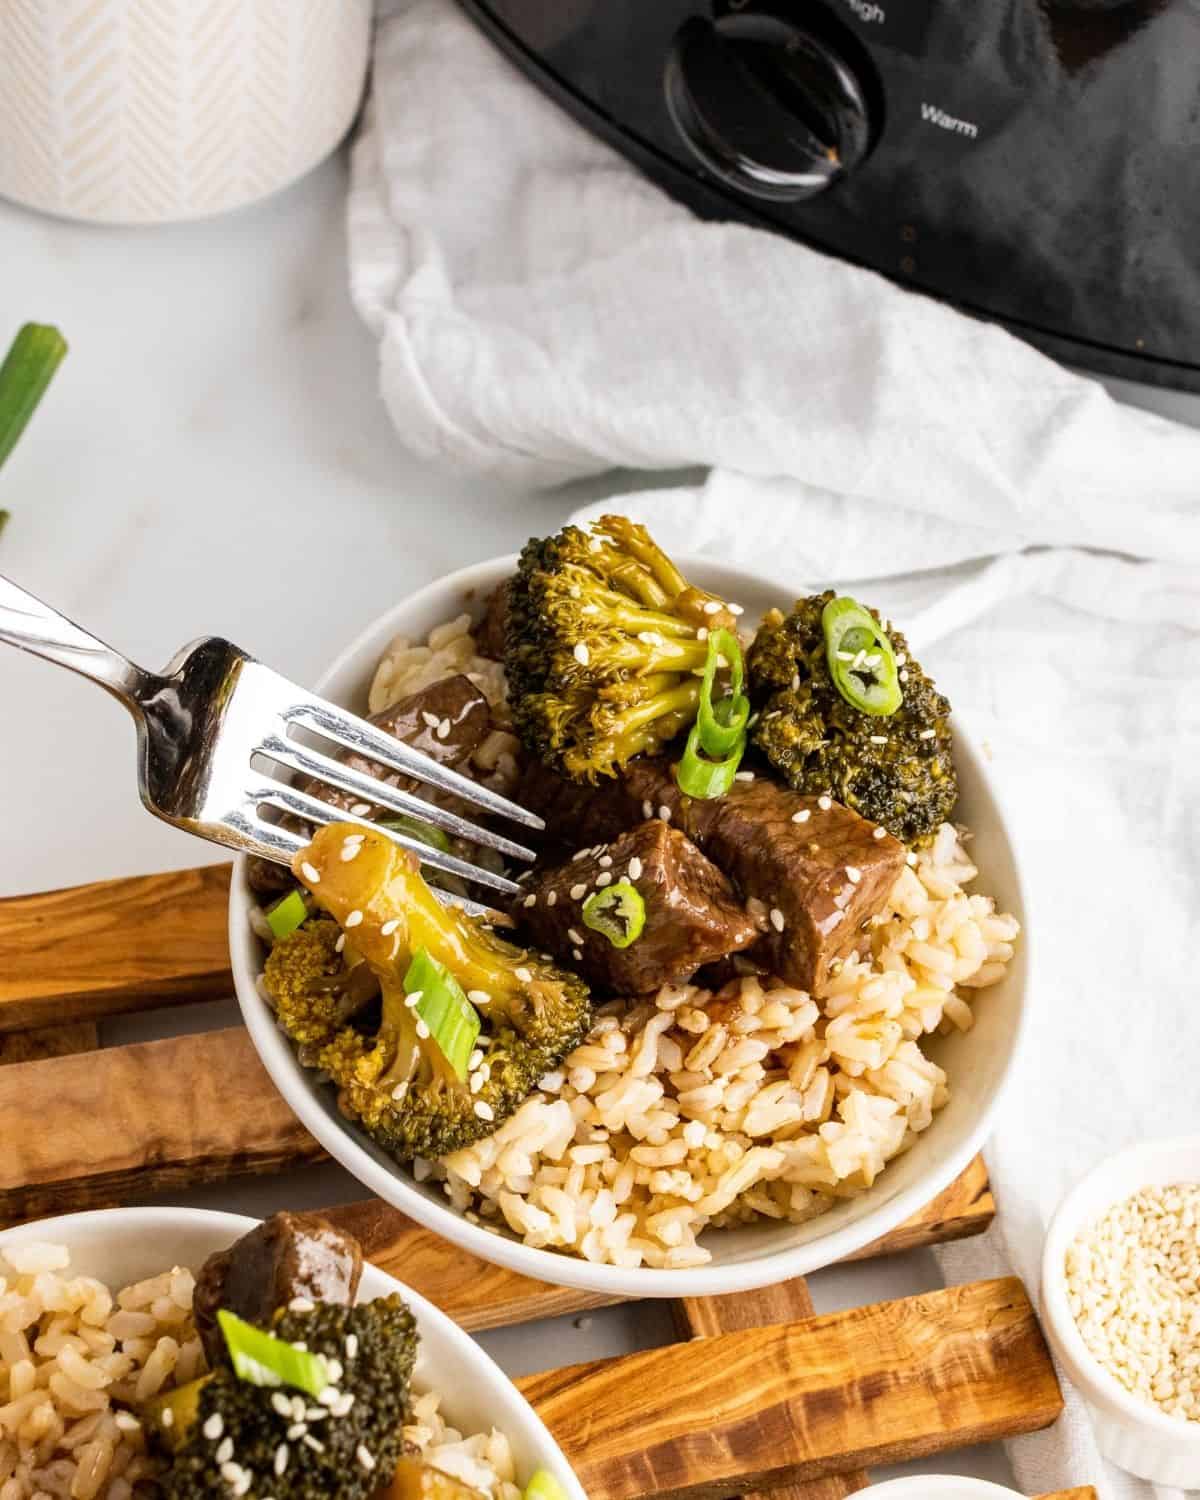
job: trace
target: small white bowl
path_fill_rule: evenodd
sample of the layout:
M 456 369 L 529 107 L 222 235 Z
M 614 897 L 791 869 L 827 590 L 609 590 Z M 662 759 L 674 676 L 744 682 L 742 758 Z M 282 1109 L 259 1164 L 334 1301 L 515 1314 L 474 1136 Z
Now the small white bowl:
M 624 1299 L 722 1294 L 760 1287 L 820 1269 L 859 1251 L 923 1208 L 961 1173 L 986 1141 L 1004 1086 L 1012 1073 L 1027 1020 L 1031 943 L 1017 863 L 996 789 L 966 728 L 955 718 L 955 756 L 960 782 L 959 816 L 973 830 L 972 856 L 981 870 L 980 887 L 1023 924 L 1015 956 L 1002 982 L 980 993 L 973 1030 L 924 1040 L 928 1051 L 950 1073 L 951 1099 L 911 1150 L 888 1165 L 871 1189 L 803 1225 L 772 1223 L 708 1231 L 703 1242 L 714 1258 L 705 1266 L 674 1270 L 599 1264 L 549 1249 L 536 1249 L 472 1223 L 449 1205 L 439 1183 L 421 1183 L 338 1112 L 332 1091 L 303 1066 L 257 990 L 265 952 L 250 928 L 245 861 L 235 869 L 230 902 L 230 949 L 237 996 L 249 1033 L 272 1080 L 301 1121 L 329 1153 L 374 1193 L 440 1235 L 481 1257 L 532 1278 Z M 384 614 L 342 653 L 317 686 L 325 697 L 361 712 L 377 662 L 397 633 L 421 640 L 433 627 L 468 609 L 478 614 L 491 591 L 515 570 L 515 556 L 478 563 L 432 583 Z M 787 595 L 778 585 L 702 558 L 679 558 L 680 566 L 700 584 L 743 604 L 749 624 Z
M 1200 1423 L 1179 1421 L 1131 1395 L 1088 1350 L 1068 1305 L 1065 1281 L 1065 1260 L 1068 1249 L 1079 1232 L 1109 1208 L 1146 1187 L 1200 1181 L 1200 1135 L 1141 1144 L 1128 1149 L 1099 1164 L 1068 1193 L 1051 1222 L 1043 1253 L 1041 1299 L 1044 1328 L 1056 1357 L 1082 1395 L 1090 1413 L 1099 1448 L 1106 1457 L 1126 1471 L 1155 1483 L 1189 1490 L 1200 1487 Z
M 860 1492 L 860 1500 L 1024 1500 L 1016 1491 L 988 1482 L 965 1476 L 919 1474 L 900 1478 L 871 1486 Z
M 511 1441 L 519 1480 L 524 1484 L 539 1467 L 551 1470 L 572 1500 L 588 1500 L 561 1450 L 527 1401 L 483 1349 L 432 1303 L 368 1262 L 364 1263 L 359 1292 L 360 1302 L 399 1292 L 414 1313 L 421 1338 L 415 1374 L 416 1383 L 442 1393 L 442 1411 L 450 1423 L 462 1431 L 500 1429 Z M 130 1208 L 88 1212 L 29 1223 L 0 1233 L 0 1254 L 9 1247 L 33 1241 L 65 1245 L 71 1253 L 71 1272 L 97 1277 L 114 1290 L 178 1264 L 197 1271 L 210 1254 L 225 1248 L 258 1225 L 257 1219 L 229 1213 L 175 1208 Z

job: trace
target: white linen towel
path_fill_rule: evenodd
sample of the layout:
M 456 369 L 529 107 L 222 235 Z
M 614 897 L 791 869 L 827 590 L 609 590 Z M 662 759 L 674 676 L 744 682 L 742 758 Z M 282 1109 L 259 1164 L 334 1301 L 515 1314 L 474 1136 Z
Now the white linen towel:
M 713 467 L 705 487 L 620 497 L 672 550 L 710 553 L 778 580 L 783 591 L 835 581 L 905 622 L 936 678 L 990 749 L 1015 822 L 1037 949 L 1036 1023 L 1020 1076 L 987 1154 L 1001 1213 L 990 1235 L 940 1252 L 950 1279 L 1016 1272 L 1035 1290 L 1045 1222 L 1065 1188 L 1100 1157 L 1134 1139 L 1199 1130 L 1200 1005 L 1194 956 L 1200 947 L 1200 434 L 1113 403 L 1100 386 L 1069 373 L 1005 333 L 773 235 L 694 219 L 541 96 L 444 0 L 404 0 L 380 26 L 371 103 L 355 153 L 349 216 L 352 295 L 380 344 L 382 393 L 404 442 L 423 455 L 484 476 L 541 486 L 610 468 Z M 1028 1494 L 1098 1481 L 1104 1500 L 1148 1500 L 1152 1490 L 1103 1464 L 1075 1396 L 1052 1431 L 1011 1444 L 1015 1471 Z

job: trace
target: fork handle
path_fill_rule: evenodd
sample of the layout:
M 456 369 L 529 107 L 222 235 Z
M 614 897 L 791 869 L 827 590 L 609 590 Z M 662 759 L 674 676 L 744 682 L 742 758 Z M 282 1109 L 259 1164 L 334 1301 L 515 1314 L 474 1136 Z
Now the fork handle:
M 0 640 L 77 672 L 107 689 L 135 712 L 140 712 L 136 694 L 151 681 L 147 674 L 120 654 L 21 587 L 0 574 Z

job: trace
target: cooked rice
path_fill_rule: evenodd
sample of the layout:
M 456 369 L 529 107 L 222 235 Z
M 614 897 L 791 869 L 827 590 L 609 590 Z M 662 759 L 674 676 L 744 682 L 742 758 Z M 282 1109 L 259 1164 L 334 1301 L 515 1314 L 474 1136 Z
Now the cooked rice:
M 913 868 L 906 866 L 870 933 L 870 953 L 843 962 L 818 1000 L 777 980 L 746 976 L 716 993 L 686 985 L 664 987 L 651 1002 L 605 1004 L 590 1036 L 496 1133 L 436 1165 L 452 1204 L 516 1235 L 530 1246 L 554 1248 L 620 1266 L 684 1267 L 705 1264 L 712 1253 L 697 1240 L 704 1228 L 767 1218 L 804 1222 L 870 1187 L 886 1163 L 911 1146 L 949 1097 L 946 1074 L 921 1051 L 924 1035 L 972 1025 L 968 993 L 1002 978 L 1019 928 L 1014 917 L 996 914 L 993 900 L 964 890 L 977 873 L 964 852 L 961 831 L 945 824 Z
M 155 1493 L 164 1462 L 148 1454 L 142 1428 L 127 1408 L 204 1373 L 206 1366 L 192 1318 L 193 1274 L 179 1266 L 119 1291 L 116 1297 L 96 1278 L 67 1275 L 70 1259 L 66 1246 L 28 1243 L 0 1250 L 0 1500 L 34 1500 L 47 1495 L 70 1500 L 133 1500 L 134 1493 Z M 403 1429 L 427 1463 L 472 1485 L 495 1500 L 521 1500 L 513 1453 L 507 1436 L 496 1429 L 465 1435 L 445 1423 L 438 1393 L 426 1390 L 414 1398 L 411 1425 Z
M 198 1376 L 206 1366 L 191 1316 L 194 1279 L 188 1270 L 177 1267 L 113 1294 L 96 1278 L 69 1275 L 69 1252 L 62 1246 L 25 1244 L 0 1249 L 0 1500 L 32 1500 L 36 1496 L 70 1497 L 74 1500 L 125 1500 L 162 1470 L 160 1461 L 147 1454 L 142 1428 L 124 1408 Z
M 1002 979 L 1020 927 L 1014 917 L 997 913 L 992 898 L 965 891 L 978 874 L 964 850 L 967 831 L 946 824 L 899 878 L 869 934 L 869 952 L 840 964 L 824 995 L 815 998 L 774 978 L 748 976 L 717 993 L 690 986 L 667 986 L 651 1001 L 617 1001 L 599 1008 L 592 1034 L 493 1135 L 437 1163 L 413 1162 L 417 1182 L 439 1177 L 454 1207 L 534 1247 L 547 1247 L 622 1266 L 684 1267 L 708 1263 L 712 1253 L 697 1241 L 704 1229 L 768 1218 L 802 1223 L 870 1187 L 886 1163 L 909 1148 L 950 1096 L 946 1074 L 921 1051 L 923 1036 L 972 1026 L 971 994 Z M 372 713 L 452 673 L 465 672 L 486 696 L 503 725 L 509 722 L 503 668 L 478 654 L 465 613 L 432 631 L 423 646 L 399 636 L 386 649 L 369 692 Z M 488 773 L 501 791 L 516 784 L 518 743 L 505 728 Z

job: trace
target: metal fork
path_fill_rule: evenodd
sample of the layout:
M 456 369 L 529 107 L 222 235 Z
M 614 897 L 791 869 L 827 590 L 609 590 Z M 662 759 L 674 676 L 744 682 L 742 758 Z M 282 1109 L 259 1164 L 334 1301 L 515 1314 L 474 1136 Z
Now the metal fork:
M 207 636 L 178 652 L 161 674 L 148 673 L 13 582 L 0 575 L 0 640 L 73 670 L 105 688 L 131 711 L 137 727 L 139 792 L 146 809 L 171 825 L 236 850 L 286 864 L 307 844 L 305 838 L 264 816 L 264 809 L 295 815 L 312 824 L 345 822 L 375 829 L 414 853 L 423 864 L 506 895 L 518 893 L 517 883 L 403 833 L 335 808 L 279 777 L 280 772 L 299 773 L 517 860 L 533 860 L 534 850 L 343 764 L 294 736 L 296 729 L 368 758 L 430 787 L 450 793 L 481 810 L 536 830 L 545 826 L 542 819 L 291 682 L 223 639 Z M 488 912 L 476 903 L 462 901 L 469 910 Z

